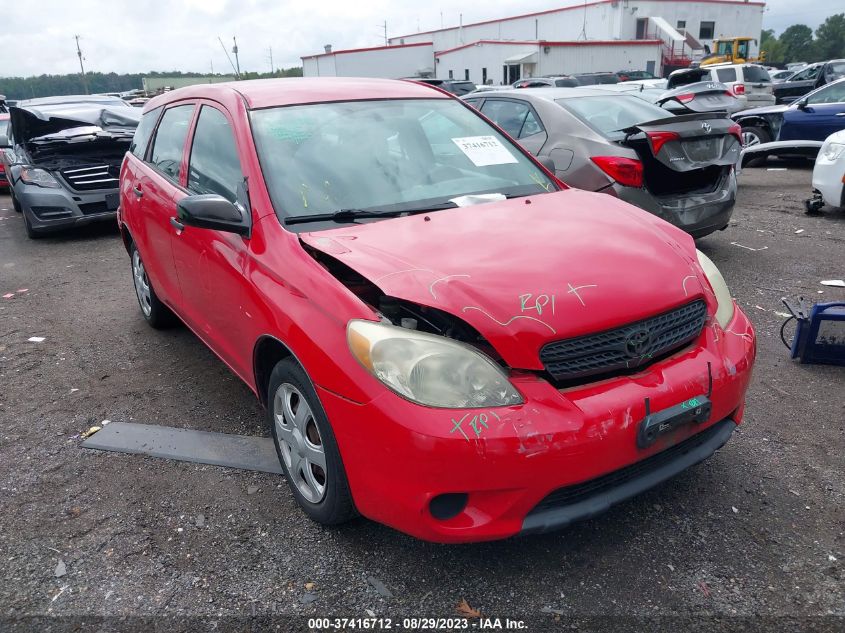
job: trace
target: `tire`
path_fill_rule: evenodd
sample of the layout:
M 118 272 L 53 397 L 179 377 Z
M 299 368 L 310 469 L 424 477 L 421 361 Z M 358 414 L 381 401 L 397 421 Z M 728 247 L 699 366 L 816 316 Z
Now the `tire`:
M 22 205 L 16 197 L 14 192 L 14 188 L 10 186 L 9 190 L 13 205 L 14 210 L 19 213 L 22 213 Z
M 24 224 L 27 237 L 31 239 L 38 239 L 42 237 L 43 233 L 33 227 L 26 213 L 23 213 Z
M 178 320 L 170 309 L 159 300 L 148 277 L 142 259 L 133 241 L 130 245 L 130 258 L 133 283 L 141 312 L 146 322 L 154 329 L 166 329 L 176 324 Z
M 742 127 L 742 132 L 743 146 L 748 147 L 772 141 L 770 132 L 766 129 L 755 126 Z M 752 166 L 765 163 L 768 155 L 763 155 L 757 157 L 748 159 L 744 164 L 748 166 Z
M 305 372 L 293 358 L 286 358 L 277 363 L 269 377 L 267 414 L 279 460 L 290 488 L 299 506 L 313 521 L 325 525 L 337 525 L 348 521 L 357 516 L 345 471 L 333 431 L 312 385 Z

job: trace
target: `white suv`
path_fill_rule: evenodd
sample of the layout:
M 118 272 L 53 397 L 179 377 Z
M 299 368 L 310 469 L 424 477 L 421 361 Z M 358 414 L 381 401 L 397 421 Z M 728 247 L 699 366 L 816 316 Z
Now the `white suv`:
M 732 94 L 743 103 L 744 108 L 751 108 L 772 105 L 776 102 L 773 92 L 772 81 L 766 69 L 758 64 L 721 64 L 704 68 L 710 70 L 712 80 L 723 83 L 728 86 Z
M 724 84 L 728 87 L 731 94 L 739 100 L 742 109 L 773 105 L 776 101 L 773 94 L 772 81 L 766 69 L 758 64 L 733 64 L 727 63 L 710 66 L 680 69 L 673 72 L 669 75 L 667 89 L 672 90 L 681 86 L 699 82 L 716 82 Z

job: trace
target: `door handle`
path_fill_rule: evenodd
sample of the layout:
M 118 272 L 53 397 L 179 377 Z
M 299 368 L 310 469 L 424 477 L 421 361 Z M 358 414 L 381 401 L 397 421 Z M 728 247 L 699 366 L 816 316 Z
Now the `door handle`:
M 178 231 L 183 231 L 185 227 L 185 225 L 179 221 L 176 217 L 171 217 L 169 221 L 170 221 L 171 226 L 172 226 Z
M 133 191 L 137 198 L 141 198 L 143 194 L 142 189 L 138 186 L 137 186 L 133 188 Z
M 836 116 L 841 117 L 845 117 L 845 112 L 840 112 L 835 115 Z

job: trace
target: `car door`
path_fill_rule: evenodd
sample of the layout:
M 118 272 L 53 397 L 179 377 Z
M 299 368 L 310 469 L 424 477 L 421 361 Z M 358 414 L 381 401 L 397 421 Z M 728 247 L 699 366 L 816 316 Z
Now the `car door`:
M 778 103 L 789 103 L 812 90 L 815 86 L 815 82 L 822 70 L 822 64 L 815 64 L 804 69 L 795 74 L 789 81 L 779 84 L 774 90 Z
M 780 140 L 806 140 L 823 141 L 831 134 L 845 128 L 845 80 L 828 85 L 814 92 L 803 99 L 784 113 L 784 121 L 781 131 Z
M 184 318 L 199 336 L 237 373 L 247 381 L 250 375 L 249 361 L 252 344 L 246 325 L 252 316 L 245 298 L 245 270 L 248 260 L 249 239 L 234 233 L 184 225 L 172 227 L 172 243 L 175 265 L 182 293 Z M 245 198 L 244 177 L 231 116 L 220 104 L 204 101 L 199 106 L 188 152 L 185 185 L 188 195 L 216 194 L 241 207 L 248 214 L 249 203 Z
M 547 133 L 535 111 L 528 102 L 522 100 L 510 98 L 486 98 L 481 107 L 481 112 L 493 121 L 532 154 L 538 155 L 547 139 Z
M 188 132 L 195 108 L 195 103 L 178 102 L 165 109 L 158 124 L 146 161 L 138 165 L 132 194 L 136 199 L 137 204 L 134 210 L 137 229 L 133 235 L 153 285 L 160 298 L 181 314 L 180 289 L 174 265 L 171 242 L 173 230 L 169 220 L 176 214 L 176 201 L 185 194 L 179 186 Z

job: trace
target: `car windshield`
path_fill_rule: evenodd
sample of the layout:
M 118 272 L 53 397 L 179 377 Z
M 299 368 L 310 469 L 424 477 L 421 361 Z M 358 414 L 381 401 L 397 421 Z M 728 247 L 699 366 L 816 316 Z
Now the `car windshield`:
M 578 118 L 611 140 L 618 140 L 624 138 L 624 133 L 619 130 L 646 122 L 666 118 L 674 115 L 660 107 L 644 100 L 630 95 L 610 95 L 604 96 L 594 96 L 560 99 L 556 99 L 557 103 L 574 114 Z
M 411 211 L 439 205 L 450 205 L 450 200 L 467 195 L 496 193 L 508 196 L 521 196 L 557 190 L 557 186 L 508 139 L 499 133 L 471 109 L 452 99 L 391 100 L 341 102 L 269 108 L 251 112 L 252 127 L 262 169 L 277 214 L 282 218 L 337 212 L 341 209 Z

